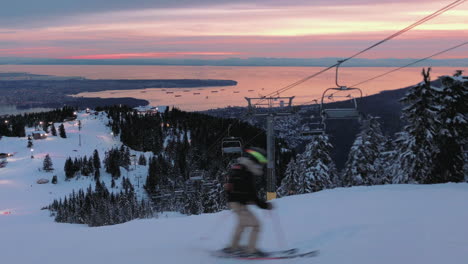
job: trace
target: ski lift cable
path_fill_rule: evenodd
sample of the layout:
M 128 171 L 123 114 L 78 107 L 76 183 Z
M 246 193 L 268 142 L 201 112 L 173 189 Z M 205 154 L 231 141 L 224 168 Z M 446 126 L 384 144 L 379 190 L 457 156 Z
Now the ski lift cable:
M 362 84 L 376 79 L 384 76 L 394 72 L 413 65 L 423 61 L 439 55 L 444 53 L 450 51 L 468 44 L 468 42 L 463 42 L 465 43 L 462 43 L 452 47 L 436 53 L 424 58 L 418 60 L 400 67 L 394 69 L 379 75 L 373 77 L 369 79 L 362 81 L 351 86 L 352 87 L 354 87 Z
M 406 32 L 421 24 L 422 24 L 434 18 L 455 7 L 465 2 L 467 0 L 458 0 L 446 6 L 423 18 L 417 21 L 405 28 L 376 43 L 365 49 L 357 53 L 330 66 L 318 72 L 304 78 L 284 87 L 277 90 L 265 96 L 266 97 L 282 93 L 315 77 L 333 68 L 338 66 L 342 63 L 347 61 L 373 48 Z
M 379 75 L 373 77 L 350 86 L 351 88 L 376 79 L 384 76 L 402 69 L 413 65 L 423 61 L 442 54 L 449 51 L 453 50 L 468 44 L 468 42 L 463 42 L 465 43 L 462 43 L 444 50 L 431 55 L 421 59 L 415 61 L 400 67 L 394 69 Z M 318 99 L 313 99 L 315 100 L 308 101 L 298 105 L 296 106 L 301 106 L 309 104 L 313 102 Z M 338 91 L 331 94 L 332 95 L 341 91 Z

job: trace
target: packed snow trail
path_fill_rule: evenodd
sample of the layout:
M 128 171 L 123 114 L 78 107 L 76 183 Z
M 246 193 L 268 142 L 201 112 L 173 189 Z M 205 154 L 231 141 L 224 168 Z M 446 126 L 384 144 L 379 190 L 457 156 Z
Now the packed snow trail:
M 345 188 L 324 191 L 317 193 L 283 198 L 275 201 L 287 238 L 288 246 L 301 248 L 320 249 L 320 256 L 313 258 L 313 263 L 359 263 L 363 264 L 384 263 L 438 263 L 464 264 L 468 258 L 468 238 L 466 202 L 468 198 L 468 184 L 445 184 L 441 185 L 403 185 Z M 138 263 L 238 263 L 232 261 L 215 259 L 208 254 L 209 250 L 218 249 L 224 246 L 228 240 L 234 224 L 233 218 L 228 211 L 212 214 L 185 217 L 138 220 L 118 225 L 93 228 L 82 225 L 54 223 L 46 211 L 38 211 L 25 215 L 10 215 L 0 216 L 0 243 L 2 259 L 6 263 L 48 263 L 52 264 L 73 263 L 95 263 L 100 262 L 120 264 Z M 264 225 L 260 245 L 263 249 L 270 250 L 278 249 L 271 218 L 261 211 L 254 209 Z M 297 259 L 292 263 L 311 263 L 309 259 Z M 226 219 L 219 227 L 215 225 L 219 217 Z M 208 231 L 209 237 L 201 239 Z
M 93 182 L 85 177 L 64 182 L 63 165 L 67 156 L 91 155 L 93 150 L 97 147 L 102 160 L 105 150 L 121 144 L 105 125 L 105 117 L 95 117 L 79 114 L 83 124 L 82 135 L 82 147 L 78 148 L 78 130 L 73 128 L 73 124 L 66 123 L 67 139 L 51 137 L 43 141 L 34 141 L 35 158 L 31 160 L 26 138 L 4 138 L 0 140 L 0 152 L 16 152 L 5 168 L 0 169 L 0 212 L 11 212 L 11 214 L 0 214 L 0 258 L 2 263 L 25 264 L 41 263 L 56 264 L 111 263 L 115 264 L 194 263 L 206 264 L 235 263 L 252 263 L 247 260 L 216 259 L 207 253 L 223 247 L 227 244 L 235 224 L 234 216 L 228 211 L 204 215 L 137 220 L 117 225 L 91 228 L 85 225 L 55 223 L 47 210 L 39 210 L 54 199 L 60 198 L 74 190 L 86 187 Z M 255 263 L 336 264 L 350 263 L 369 264 L 421 263 L 428 264 L 465 264 L 468 257 L 468 211 L 466 207 L 468 199 L 468 183 L 455 184 L 449 183 L 436 185 L 393 185 L 331 189 L 315 193 L 288 197 L 275 200 L 275 214 L 270 215 L 267 211 L 252 208 L 263 224 L 259 247 L 267 251 L 287 248 L 320 249 L 320 255 L 311 259 L 277 260 L 256 261 Z M 44 157 L 48 152 L 51 156 L 56 170 L 52 173 L 39 172 Z M 36 180 L 46 176 L 50 179 L 55 173 L 59 179 L 59 184 L 36 184 Z M 135 175 L 139 173 L 146 175 L 147 168 L 137 166 L 137 170 L 130 172 L 129 177 L 135 185 Z M 281 227 L 286 241 L 279 241 L 277 219 Z M 109 187 L 110 175 L 101 177 Z

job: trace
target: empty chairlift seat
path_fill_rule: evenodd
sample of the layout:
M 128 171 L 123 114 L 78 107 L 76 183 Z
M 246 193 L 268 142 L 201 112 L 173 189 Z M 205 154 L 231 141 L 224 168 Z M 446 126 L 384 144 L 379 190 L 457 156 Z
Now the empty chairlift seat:
M 194 170 L 194 171 L 190 173 L 190 180 L 193 181 L 199 181 L 203 180 L 204 176 L 204 171 L 202 170 Z
M 242 153 L 243 149 L 242 144 L 242 142 L 240 138 L 232 137 L 227 137 L 229 138 L 224 138 L 222 141 L 222 153 L 225 154 L 229 154 Z
M 358 110 L 354 108 L 336 108 L 334 109 L 325 109 L 323 110 L 323 114 L 325 119 L 357 119 L 361 116 Z
M 325 124 L 323 123 L 309 123 L 311 124 L 304 125 L 301 130 L 301 135 L 304 136 L 308 136 L 321 135 L 325 133 Z
M 325 91 L 322 96 L 321 107 L 321 113 L 323 120 L 334 119 L 360 119 L 361 115 L 360 111 L 359 113 L 357 99 L 350 94 L 346 96 L 334 95 L 336 93 L 352 91 L 359 91 L 359 97 L 357 98 L 362 98 L 362 91 L 358 88 L 353 88 L 341 87 L 339 88 L 330 88 Z M 332 103 L 339 105 L 337 106 L 329 106 L 330 103 L 325 103 L 325 98 L 336 98 L 340 100 Z M 334 94 L 327 94 L 328 91 L 334 91 Z M 340 106 L 343 105 L 343 107 Z

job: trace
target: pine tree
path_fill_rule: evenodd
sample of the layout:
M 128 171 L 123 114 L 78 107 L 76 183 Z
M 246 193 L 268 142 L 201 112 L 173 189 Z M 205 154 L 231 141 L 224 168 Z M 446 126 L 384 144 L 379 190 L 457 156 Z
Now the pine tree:
M 329 142 L 328 136 L 324 135 L 314 136 L 311 143 L 309 143 L 306 147 L 305 151 L 296 158 L 296 168 L 299 178 L 297 189 L 297 194 L 316 192 L 326 188 L 331 188 L 337 186 L 336 180 L 337 178 L 336 173 L 336 168 L 334 163 L 330 156 L 330 152 L 333 146 Z
M 463 148 L 468 142 L 468 131 L 467 127 L 468 121 L 468 80 L 462 78 L 461 71 L 457 71 L 453 77 L 447 76 L 441 78 L 442 86 L 438 103 L 440 126 L 434 140 L 439 151 L 436 155 L 433 161 L 434 168 L 428 179 L 427 183 L 460 182 L 464 180 L 464 153 Z
M 337 175 L 336 167 L 333 161 L 330 156 L 331 150 L 333 148 L 329 141 L 328 136 L 324 135 L 320 135 L 315 137 L 315 138 L 307 149 L 312 150 L 312 160 L 306 163 L 305 172 L 305 176 L 309 179 L 312 184 L 312 191 L 318 191 L 323 189 L 335 187 L 337 183 L 333 182 L 336 178 L 336 173 Z
M 431 86 L 430 79 L 430 67 L 427 72 L 423 69 L 422 74 L 425 80 L 418 85 L 411 87 L 409 91 L 400 101 L 407 105 L 403 110 L 403 117 L 408 124 L 404 128 L 404 133 L 400 133 L 396 141 L 398 156 L 396 160 L 396 165 L 397 169 L 393 178 L 393 183 L 409 183 L 414 182 L 423 183 L 427 183 L 433 170 L 433 162 L 436 154 L 439 150 L 434 142 L 434 138 L 440 125 L 440 121 L 437 116 L 439 110 L 436 103 L 437 93 L 437 89 Z
M 27 148 L 32 148 L 33 146 L 33 144 L 32 139 L 30 135 L 28 135 L 28 141 Z
M 44 159 L 43 164 L 43 170 L 47 172 L 53 171 L 54 170 L 53 168 L 53 164 L 51 159 L 49 155 L 50 154 L 47 154 Z
M 343 178 L 343 186 L 368 185 L 373 185 L 381 180 L 377 179 L 381 176 L 377 174 L 376 163 L 382 150 L 384 141 L 384 137 L 380 128 L 380 124 L 375 117 L 368 117 L 368 119 L 364 120 L 360 131 L 357 136 L 349 153 L 347 162 L 344 169 Z
M 99 154 L 96 148 L 93 153 L 92 166 L 93 164 L 94 172 L 94 177 L 95 181 L 99 181 L 100 175 L 101 162 L 99 156 Z
M 100 170 L 98 169 L 96 169 L 94 173 L 94 180 L 96 181 L 100 181 Z
M 61 138 L 67 138 L 64 126 L 62 123 L 59 127 L 59 134 Z
M 193 215 L 193 214 L 197 215 L 202 213 L 204 209 L 203 207 L 203 203 L 202 194 L 200 188 L 197 186 L 190 190 L 185 190 L 183 197 L 183 213 L 189 215 Z
M 42 125 L 42 130 L 47 133 L 49 133 L 48 129 L 49 125 L 48 122 L 43 122 Z
M 90 157 L 87 164 L 86 164 L 88 172 L 90 173 L 88 174 L 93 174 L 95 170 L 93 163 L 93 161 L 91 157 Z
M 53 136 L 57 136 L 57 132 L 54 124 L 52 122 L 51 128 L 51 132 Z
M 146 164 L 146 159 L 144 155 L 142 154 L 139 156 L 138 165 L 146 166 L 147 162 Z
M 106 155 L 104 161 L 106 172 L 111 174 L 113 178 L 118 178 L 121 176 L 120 167 L 122 160 L 121 154 L 122 152 L 117 149 L 112 149 L 105 153 L 107 154 Z
M 304 190 L 301 187 L 301 180 L 302 180 L 298 172 L 298 170 L 296 162 L 292 159 L 291 159 L 287 166 L 286 173 L 285 171 L 285 176 L 281 182 L 281 184 L 277 192 L 279 196 L 280 197 L 284 197 L 290 195 L 299 194 L 300 190 Z
M 395 162 L 396 154 L 395 147 L 393 143 L 392 139 L 385 138 L 385 142 L 384 142 L 382 150 L 379 154 L 379 156 L 375 162 L 376 176 L 374 184 L 378 185 L 379 184 L 390 184 L 392 181 L 392 175 L 394 175 L 393 171 Z
M 130 152 L 128 147 L 126 147 L 125 150 L 123 157 L 122 166 L 127 170 L 129 170 L 129 168 L 131 164 Z
M 146 179 L 145 186 L 146 191 L 150 193 L 154 192 L 155 189 L 157 184 L 158 184 L 158 162 L 156 157 L 154 155 L 149 161 L 148 174 Z
M 66 174 L 66 179 L 70 179 L 73 178 L 75 173 L 74 164 L 71 158 L 69 157 L 66 161 L 64 166 L 65 176 Z
M 87 164 L 88 166 L 88 160 L 86 156 L 85 155 L 82 159 L 82 160 L 81 164 L 82 163 L 80 167 L 81 175 L 86 176 L 88 176 L 90 172 L 89 172 L 88 168 Z

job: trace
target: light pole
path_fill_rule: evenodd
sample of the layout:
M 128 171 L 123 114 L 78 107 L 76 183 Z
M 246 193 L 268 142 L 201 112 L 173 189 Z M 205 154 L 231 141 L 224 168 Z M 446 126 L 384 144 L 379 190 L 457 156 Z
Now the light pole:
M 132 154 L 131 157 L 133 161 L 134 165 L 134 170 L 136 170 L 136 164 L 137 166 L 136 159 L 136 155 L 134 154 Z
M 79 147 L 81 147 L 81 131 L 82 125 L 81 127 L 81 122 L 82 121 L 78 120 L 79 135 Z
M 140 182 L 141 175 L 140 174 L 136 174 L 138 175 L 134 177 L 137 179 L 137 188 L 141 187 L 140 186 L 139 182 Z

